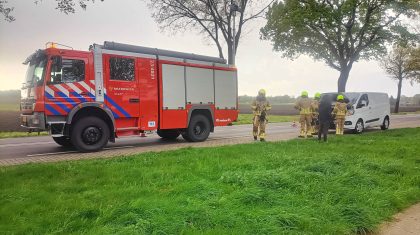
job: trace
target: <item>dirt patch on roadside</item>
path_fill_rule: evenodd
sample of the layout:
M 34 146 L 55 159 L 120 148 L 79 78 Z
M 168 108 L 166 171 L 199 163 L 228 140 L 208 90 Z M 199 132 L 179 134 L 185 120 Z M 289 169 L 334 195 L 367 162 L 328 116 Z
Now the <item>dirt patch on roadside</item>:
M 395 215 L 393 221 L 385 223 L 381 226 L 378 232 L 373 234 L 382 235 L 416 235 L 420 234 L 420 202 L 404 211 Z

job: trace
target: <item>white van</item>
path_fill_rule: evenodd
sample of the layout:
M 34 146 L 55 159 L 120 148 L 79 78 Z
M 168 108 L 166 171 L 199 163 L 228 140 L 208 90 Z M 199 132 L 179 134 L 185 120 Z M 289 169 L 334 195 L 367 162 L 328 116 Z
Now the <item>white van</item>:
M 349 104 L 348 108 L 349 110 L 349 114 L 346 118 L 345 123 L 345 129 L 352 130 L 356 133 L 362 133 L 366 128 L 373 127 L 381 127 L 382 131 L 388 129 L 390 124 L 390 104 L 388 94 L 384 93 L 364 92 L 348 92 L 344 93 L 345 99 Z M 335 101 L 338 93 L 326 93 L 334 96 L 333 100 Z

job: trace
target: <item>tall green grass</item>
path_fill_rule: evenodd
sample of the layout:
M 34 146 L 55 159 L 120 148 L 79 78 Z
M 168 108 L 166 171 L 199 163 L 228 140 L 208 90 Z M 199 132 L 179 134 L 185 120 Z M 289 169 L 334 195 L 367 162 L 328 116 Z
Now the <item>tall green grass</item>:
M 331 138 L 330 143 L 318 143 L 314 140 L 296 140 L 274 143 L 259 143 L 213 148 L 188 148 L 175 151 L 142 154 L 138 156 L 48 164 L 35 164 L 0 168 L 0 231 L 6 233 L 39 234 L 51 233 L 68 234 L 74 233 L 101 234 L 176 234 L 180 233 L 231 234 L 334 234 L 362 233 L 374 230 L 382 222 L 398 211 L 420 201 L 420 129 L 403 129 L 382 132 Z

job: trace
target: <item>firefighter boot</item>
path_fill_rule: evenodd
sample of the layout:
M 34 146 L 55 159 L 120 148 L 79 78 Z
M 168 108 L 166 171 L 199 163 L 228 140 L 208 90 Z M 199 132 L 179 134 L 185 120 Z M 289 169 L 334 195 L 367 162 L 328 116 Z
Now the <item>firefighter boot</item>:
M 260 129 L 260 136 L 259 134 L 260 140 L 261 142 L 265 142 L 265 128 L 264 127 Z
M 312 127 L 311 126 L 307 126 L 306 131 L 306 133 L 305 133 L 307 137 L 308 138 L 312 138 L 313 137 L 312 134 Z
M 306 124 L 304 118 L 303 119 L 301 114 L 300 125 L 301 125 L 300 128 L 300 133 L 299 138 L 305 138 L 305 131 L 306 133 L 305 128 Z
M 297 137 L 301 138 L 305 138 L 305 133 L 302 129 L 300 132 L 300 135 Z

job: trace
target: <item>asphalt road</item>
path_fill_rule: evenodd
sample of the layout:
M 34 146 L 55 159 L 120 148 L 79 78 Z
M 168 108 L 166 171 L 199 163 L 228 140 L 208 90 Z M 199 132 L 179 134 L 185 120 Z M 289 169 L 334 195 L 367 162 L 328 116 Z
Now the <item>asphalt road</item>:
M 22 138 L 0 139 L 0 160 L 30 158 L 46 156 L 51 157 L 77 153 L 74 149 L 64 148 L 58 145 L 48 136 L 44 136 L 42 137 L 28 137 Z M 185 142 L 181 137 L 176 141 L 164 141 L 154 134 L 151 134 L 144 138 L 140 137 L 130 137 L 117 139 L 117 143 L 110 143 L 102 153 L 118 149 L 137 148 L 141 147 L 143 149 L 159 146 L 163 149 L 168 146 L 174 147 L 174 145 Z M 209 143 L 222 140 L 230 141 L 236 138 L 251 137 L 251 125 L 238 125 L 240 126 L 220 127 L 216 127 L 214 133 L 212 133 L 208 141 Z M 415 115 L 408 115 L 392 116 L 391 121 L 391 128 L 420 127 L 420 114 Z M 268 135 L 276 135 L 289 134 L 297 133 L 298 129 L 291 126 L 291 123 L 274 123 L 268 125 L 267 131 Z

